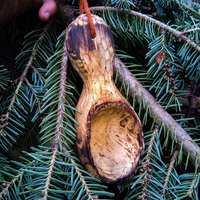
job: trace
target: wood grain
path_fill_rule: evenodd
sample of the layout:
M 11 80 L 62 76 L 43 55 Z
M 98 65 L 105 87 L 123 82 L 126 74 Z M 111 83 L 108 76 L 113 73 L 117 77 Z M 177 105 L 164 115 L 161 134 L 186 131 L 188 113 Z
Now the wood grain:
M 117 89 L 113 81 L 113 65 L 115 53 L 113 36 L 110 29 L 104 21 L 99 16 L 91 15 L 96 29 L 96 37 L 92 40 L 90 30 L 86 15 L 80 15 L 77 19 L 70 24 L 67 30 L 66 37 L 66 44 L 69 58 L 73 66 L 77 71 L 81 77 L 84 83 L 82 92 L 76 108 L 83 114 L 76 113 L 75 118 L 79 125 L 75 127 L 78 133 L 76 143 L 80 159 L 84 167 L 95 176 L 107 183 L 120 183 L 133 176 L 137 169 L 139 162 L 144 150 L 144 141 L 141 123 L 137 115 L 127 100 L 121 94 Z

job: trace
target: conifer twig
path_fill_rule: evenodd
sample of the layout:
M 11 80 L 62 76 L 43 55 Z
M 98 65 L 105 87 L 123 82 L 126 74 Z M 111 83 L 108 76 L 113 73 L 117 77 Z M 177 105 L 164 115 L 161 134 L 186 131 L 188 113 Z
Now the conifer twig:
M 36 93 L 33 89 L 29 81 L 25 76 L 24 79 L 24 80 L 31 90 L 33 94 L 34 95 L 37 102 L 38 103 L 40 103 L 40 99 L 38 97 Z
M 54 166 L 55 164 L 56 156 L 58 152 L 58 150 L 56 149 L 54 149 L 51 161 L 48 172 L 48 174 L 45 185 L 45 189 L 41 192 L 45 194 L 44 195 L 43 200 L 47 200 L 48 196 L 48 193 L 51 179 L 53 171 Z
M 189 197 L 192 197 L 192 194 L 198 179 L 200 175 L 200 173 L 197 173 L 193 180 L 187 193 L 188 195 L 189 193 Z
M 7 192 L 9 189 L 9 187 L 10 189 L 17 180 L 18 182 L 18 178 L 19 179 L 21 175 L 23 175 L 24 172 L 21 172 L 11 180 L 9 184 L 7 184 L 5 188 L 4 188 L 0 194 L 0 200 L 3 198 L 7 196 Z
M 16 96 L 17 96 L 19 92 L 21 87 L 22 87 L 23 83 L 24 82 L 28 72 L 30 68 L 34 69 L 35 67 L 32 65 L 35 57 L 39 49 L 39 48 L 43 41 L 45 35 L 51 24 L 52 20 L 46 25 L 46 26 L 35 46 L 34 50 L 33 51 L 25 68 L 22 74 L 19 79 L 19 82 L 16 89 L 10 104 L 7 110 L 7 112 L 5 116 L 5 119 L 8 120 L 13 106 L 16 100 Z M 0 131 L 0 137 L 3 133 L 3 127 Z
M 151 179 L 151 169 L 150 169 L 152 153 L 153 144 L 156 137 L 156 135 L 159 130 L 159 126 L 157 125 L 156 124 L 150 140 L 148 147 L 147 155 L 146 160 L 145 162 L 142 162 L 142 169 L 141 167 L 140 171 L 146 174 L 144 176 L 140 181 L 141 183 L 143 188 L 142 191 L 143 191 L 142 195 L 138 196 L 138 200 L 142 199 L 143 200 L 148 199 L 148 196 L 152 195 L 146 190 L 149 182 L 149 179 Z
M 35 68 L 32 64 L 31 66 L 32 70 L 41 77 L 41 78 L 44 82 L 44 78 L 40 73 L 37 68 Z
M 57 148 L 58 150 L 59 144 L 59 140 L 63 141 L 62 140 L 62 122 L 64 118 L 64 114 L 65 112 L 63 106 L 63 105 L 65 101 L 65 90 L 67 78 L 67 61 L 68 59 L 66 47 L 66 43 L 64 43 L 62 59 L 61 69 L 60 78 L 60 84 L 59 88 L 60 88 L 58 100 L 58 109 L 56 125 L 56 135 L 53 142 L 51 146 L 53 148 Z M 63 148 L 65 148 L 64 145 Z
M 182 34 L 186 34 L 192 32 L 200 31 L 200 28 L 193 28 L 195 29 L 191 29 L 183 31 L 182 30 Z
M 140 83 L 125 66 L 124 64 L 119 58 L 115 57 L 114 66 L 114 72 L 118 71 L 118 77 L 119 81 L 124 83 L 127 87 L 129 83 L 129 93 L 132 97 L 135 94 L 137 102 L 140 102 L 141 98 L 144 97 L 145 107 L 147 108 L 149 105 L 151 112 L 151 116 L 155 121 L 155 123 L 161 126 L 165 126 L 166 130 L 172 131 L 171 132 L 170 136 L 172 140 L 173 140 L 175 136 L 178 148 L 180 148 L 182 142 L 183 153 L 187 156 L 189 151 L 190 155 L 190 160 L 193 165 L 197 164 L 196 163 L 196 159 L 198 159 L 198 163 L 200 166 L 200 148 L 185 131 L 172 117 L 172 116 L 159 105 L 155 99 Z
M 76 172 L 76 173 L 80 179 L 81 182 L 85 189 L 86 195 L 87 193 L 87 198 L 88 200 L 92 200 L 95 199 L 92 195 L 89 188 L 88 187 L 86 182 L 83 176 L 82 175 L 82 174 L 77 165 L 75 161 L 70 154 L 66 149 L 65 147 L 63 150 L 63 152 L 65 152 L 69 157 L 69 161 L 75 166 L 74 168 Z
M 148 21 L 155 25 L 160 27 L 161 29 L 166 31 L 167 32 L 171 34 L 175 37 L 176 37 L 178 41 L 182 41 L 186 42 L 192 46 L 196 51 L 200 52 L 200 46 L 198 46 L 195 42 L 191 41 L 188 37 L 184 35 L 182 31 L 177 31 L 179 30 L 174 29 L 167 25 L 153 18 L 141 13 L 134 11 L 126 10 L 118 8 L 102 6 L 99 6 L 95 7 L 90 7 L 90 11 L 96 11 L 96 12 L 100 11 L 104 11 L 108 10 L 114 12 L 119 12 L 125 14 L 131 15 Z
M 80 179 L 80 180 L 84 186 L 86 194 L 87 194 L 87 199 L 89 200 L 93 200 L 94 199 L 90 191 L 90 189 L 89 189 L 85 180 L 77 166 L 77 165 L 74 160 L 75 159 L 70 158 L 72 159 L 70 159 L 72 164 L 76 165 L 74 168 L 76 172 Z
M 174 164 L 179 153 L 179 151 L 175 151 L 171 159 L 171 160 L 168 170 L 167 175 L 165 179 L 164 187 L 167 187 L 169 181 L 170 175 L 174 166 Z M 164 197 L 165 193 L 166 190 L 164 189 L 161 191 L 163 192 L 162 197 Z

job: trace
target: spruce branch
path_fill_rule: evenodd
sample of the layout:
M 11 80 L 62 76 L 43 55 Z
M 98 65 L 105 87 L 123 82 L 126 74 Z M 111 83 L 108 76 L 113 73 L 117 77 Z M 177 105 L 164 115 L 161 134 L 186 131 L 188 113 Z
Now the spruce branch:
M 34 72 L 40 76 L 43 81 L 44 81 L 44 78 L 43 77 L 37 69 L 38 68 L 36 68 L 32 65 L 30 66 Z
M 191 15 L 198 16 L 199 18 L 199 13 L 197 12 L 193 9 L 192 8 L 192 7 L 187 5 L 186 2 L 187 2 L 190 4 L 191 4 L 191 1 L 185 1 L 185 2 L 183 1 L 176 0 L 174 1 L 183 12 L 186 16 L 187 15 L 193 14 Z M 194 6 L 195 4 L 198 5 L 197 3 L 193 2 L 192 3 Z
M 31 84 L 27 78 L 25 77 L 24 76 L 24 80 L 27 85 L 28 85 L 32 92 L 35 97 L 35 98 L 38 104 L 39 102 L 40 104 L 40 100 L 37 95 L 33 89 Z
M 152 135 L 149 143 L 148 148 L 146 159 L 146 161 L 144 162 L 142 162 L 142 169 L 141 167 L 140 171 L 145 173 L 144 177 L 140 180 L 141 183 L 143 188 L 142 191 L 143 191 L 142 195 L 138 196 L 138 199 L 140 200 L 140 199 L 144 200 L 149 198 L 148 197 L 150 194 L 151 193 L 147 191 L 147 188 L 149 183 L 149 179 L 151 179 L 151 169 L 150 169 L 152 153 L 153 144 L 156 137 L 156 135 L 159 130 L 159 126 L 157 125 L 156 125 Z
M 63 51 L 61 69 L 60 78 L 59 95 L 58 100 L 59 98 L 58 104 L 58 108 L 56 124 L 56 134 L 51 146 L 50 147 L 55 150 L 53 150 L 53 153 L 49 170 L 48 171 L 48 175 L 46 181 L 45 188 L 42 192 L 44 195 L 43 200 L 47 200 L 48 196 L 48 191 L 50 186 L 51 176 L 52 178 L 53 169 L 55 164 L 56 156 L 58 152 L 59 148 L 59 139 L 62 142 L 63 138 L 62 137 L 62 127 L 64 116 L 64 109 L 63 104 L 65 101 L 65 92 L 67 72 L 67 62 L 68 58 L 66 48 L 65 42 Z M 62 143 L 63 148 L 64 148 L 64 153 L 66 150 L 63 144 Z M 67 154 L 69 154 L 68 152 Z
M 53 142 L 51 147 L 58 149 L 59 145 L 59 141 L 61 138 L 61 142 L 62 140 L 62 121 L 63 121 L 65 112 L 63 104 L 64 104 L 65 100 L 65 91 L 67 76 L 67 63 L 68 59 L 66 47 L 66 43 L 64 43 L 62 59 L 61 69 L 60 78 L 60 87 L 59 95 L 58 100 L 59 98 L 58 105 L 58 109 L 56 125 L 56 135 Z
M 34 65 L 33 67 L 33 62 L 41 44 L 42 44 L 44 37 L 46 34 L 51 25 L 53 20 L 50 20 L 47 24 L 42 33 L 39 39 L 34 47 L 34 49 L 25 68 L 22 74 L 19 79 L 19 82 L 13 96 L 10 104 L 8 108 L 7 112 L 5 116 L 5 120 L 9 121 L 8 120 L 13 107 L 16 100 L 16 96 L 18 95 L 21 87 L 22 87 L 23 83 L 24 82 L 25 82 L 29 85 L 26 78 L 28 72 L 30 68 L 35 69 Z M 4 126 L 2 126 L 0 132 L 0 136 L 4 134 L 3 130 L 4 128 Z M 8 125 L 8 123 L 5 124 Z
M 119 58 L 115 57 L 114 70 L 116 72 L 118 72 L 118 78 L 121 83 L 125 83 L 126 87 L 129 85 L 129 94 L 134 97 L 135 94 L 137 102 L 141 102 L 139 101 L 144 97 L 145 107 L 146 108 L 150 107 L 151 112 L 151 116 L 155 121 L 155 123 L 161 126 L 165 126 L 166 130 L 171 132 L 170 136 L 173 141 L 174 136 L 176 139 L 177 145 L 180 149 L 181 144 L 183 143 L 182 147 L 183 149 L 183 153 L 187 156 L 189 151 L 190 153 L 190 160 L 193 165 L 197 164 L 196 163 L 196 159 L 198 159 L 198 163 L 200 166 L 200 161 L 199 157 L 200 153 L 200 148 L 185 131 L 171 116 L 171 115 L 160 106 L 154 98 L 140 83 L 125 66 L 124 64 Z
M 192 198 L 192 195 L 194 190 L 196 186 L 196 184 L 200 176 L 200 172 L 198 172 L 194 178 L 187 193 L 188 195 L 189 193 L 189 197 Z
M 48 172 L 48 175 L 46 180 L 45 187 L 44 191 L 41 192 L 44 194 L 43 200 L 47 200 L 48 196 L 49 186 L 50 188 L 50 183 L 53 171 L 54 166 L 55 164 L 56 156 L 58 152 L 58 149 L 55 148 L 53 152 L 53 153 L 50 165 Z
M 193 28 L 195 29 L 191 29 L 183 31 L 182 32 L 183 35 L 186 34 L 193 32 L 195 32 L 200 31 L 200 28 Z
M 96 198 L 93 198 L 93 196 L 90 191 L 90 189 L 89 189 L 85 180 L 75 161 L 75 160 L 71 158 L 71 155 L 70 158 L 71 163 L 75 165 L 75 167 L 74 168 L 78 176 L 79 177 L 82 184 L 83 185 L 88 198 L 86 199 L 90 200 L 94 200 Z
M 6 187 L 1 191 L 3 192 L 0 192 L 0 200 L 1 200 L 5 197 L 7 196 L 8 192 L 9 189 L 13 186 L 16 181 L 18 181 L 18 180 L 24 173 L 25 172 L 21 172 L 16 176 L 7 184 L 5 182 Z
M 169 181 L 170 175 L 173 169 L 174 165 L 174 164 L 179 153 L 179 151 L 175 151 L 171 159 L 171 160 L 168 170 L 167 175 L 165 179 L 164 187 L 167 187 Z M 164 188 L 162 192 L 162 197 L 164 197 L 166 191 Z
M 182 41 L 186 42 L 197 51 L 200 52 L 200 46 L 199 46 L 194 42 L 189 39 L 189 38 L 184 35 L 182 31 L 177 31 L 179 30 L 174 29 L 167 25 L 153 18 L 141 13 L 134 11 L 131 10 L 131 11 L 118 8 L 110 7 L 100 6 L 96 6 L 98 7 L 90 7 L 90 11 L 98 12 L 107 11 L 118 12 L 124 14 L 128 14 L 128 15 L 137 17 L 145 20 L 148 21 L 153 24 L 159 27 L 167 32 L 171 34 L 175 37 L 176 37 L 178 41 Z

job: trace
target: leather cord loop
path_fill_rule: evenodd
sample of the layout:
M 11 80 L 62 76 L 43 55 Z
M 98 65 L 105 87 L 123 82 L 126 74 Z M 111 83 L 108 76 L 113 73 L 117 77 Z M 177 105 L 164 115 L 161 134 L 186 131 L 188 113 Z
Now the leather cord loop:
M 87 0 L 79 0 L 79 8 L 80 14 L 83 14 L 84 13 L 83 9 L 84 7 L 87 16 L 91 32 L 91 37 L 94 38 L 96 37 L 96 31 L 91 15 L 91 13 L 88 6 Z

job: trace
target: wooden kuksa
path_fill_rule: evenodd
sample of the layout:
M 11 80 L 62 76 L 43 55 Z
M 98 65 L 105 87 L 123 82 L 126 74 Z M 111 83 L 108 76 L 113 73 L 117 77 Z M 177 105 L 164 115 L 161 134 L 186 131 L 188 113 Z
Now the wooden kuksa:
M 113 81 L 113 65 L 115 53 L 114 42 L 112 34 L 110 29 L 103 19 L 93 14 L 92 18 L 96 31 L 96 37 L 92 39 L 88 22 L 87 16 L 82 14 L 74 21 L 69 26 L 66 33 L 66 44 L 69 58 L 73 66 L 82 78 L 84 84 L 82 92 L 76 108 L 83 114 L 75 113 L 75 119 L 79 124 L 79 126 L 75 125 L 77 132 L 77 138 L 76 143 L 80 159 L 84 167 L 95 176 L 107 183 L 120 183 L 130 178 L 136 171 L 144 149 L 144 140 L 141 123 L 137 115 L 130 104 L 121 94 L 116 87 Z

